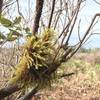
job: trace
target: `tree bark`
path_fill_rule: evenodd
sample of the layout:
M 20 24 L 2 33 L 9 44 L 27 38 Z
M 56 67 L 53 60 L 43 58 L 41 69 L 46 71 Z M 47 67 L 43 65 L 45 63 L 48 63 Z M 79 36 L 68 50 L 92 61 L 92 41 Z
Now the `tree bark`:
M 33 35 L 35 35 L 38 31 L 40 19 L 42 12 L 44 0 L 36 0 L 36 13 L 34 21 L 33 30 Z
M 0 16 L 2 12 L 3 0 L 0 0 Z
M 14 93 L 15 92 L 20 90 L 21 88 L 17 86 L 19 85 L 9 85 L 9 86 L 4 88 L 0 90 L 0 100 L 1 100 L 6 97 Z
M 56 0 L 53 0 L 52 3 L 52 9 L 49 21 L 48 28 L 50 28 L 52 22 L 53 14 L 55 8 L 55 4 Z
M 29 92 L 29 93 L 22 97 L 17 100 L 31 100 L 33 96 L 37 93 L 38 89 L 38 86 L 36 86 L 36 87 Z

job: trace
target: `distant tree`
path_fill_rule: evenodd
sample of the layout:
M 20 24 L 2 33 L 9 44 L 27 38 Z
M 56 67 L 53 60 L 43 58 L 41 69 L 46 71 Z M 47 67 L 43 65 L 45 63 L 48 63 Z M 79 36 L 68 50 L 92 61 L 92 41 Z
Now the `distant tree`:
M 79 51 L 79 52 L 84 53 L 90 53 L 92 51 L 91 48 L 87 48 L 81 47 Z

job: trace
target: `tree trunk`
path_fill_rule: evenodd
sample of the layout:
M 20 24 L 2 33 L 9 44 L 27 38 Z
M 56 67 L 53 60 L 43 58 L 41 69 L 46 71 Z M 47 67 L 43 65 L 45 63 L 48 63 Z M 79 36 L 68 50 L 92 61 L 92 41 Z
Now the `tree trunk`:
M 0 16 L 2 12 L 3 0 L 0 0 Z
M 33 35 L 35 35 L 38 31 L 40 19 L 42 12 L 42 11 L 44 0 L 36 0 L 36 13 L 33 27 Z

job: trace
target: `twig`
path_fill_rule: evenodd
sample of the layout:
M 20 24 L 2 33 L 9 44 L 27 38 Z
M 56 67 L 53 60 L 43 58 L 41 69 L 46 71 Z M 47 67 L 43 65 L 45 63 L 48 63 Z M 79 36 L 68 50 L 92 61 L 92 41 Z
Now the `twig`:
M 75 17 L 73 23 L 71 27 L 71 29 L 69 33 L 68 37 L 65 44 L 68 44 L 70 38 L 72 34 L 73 29 L 75 25 L 79 12 L 80 7 L 82 2 L 82 0 L 80 0 L 79 2 L 78 0 L 76 11 Z
M 19 15 L 22 16 L 23 19 L 25 19 L 22 13 L 21 14 L 19 7 L 20 9 L 19 4 L 19 0 L 16 0 L 17 4 L 17 7 Z
M 100 2 L 96 1 L 98 0 L 93 0 L 94 2 L 100 5 Z
M 71 76 L 75 74 L 74 72 L 70 73 L 69 73 L 61 75 L 59 78 L 67 77 Z
M 50 28 L 52 22 L 53 14 L 55 6 L 55 1 L 57 0 L 53 0 L 52 5 L 52 9 L 49 21 L 48 28 Z
M 66 58 L 69 59 L 70 58 L 77 52 L 84 42 L 84 41 L 89 33 L 90 33 L 90 31 L 93 25 L 96 18 L 99 17 L 100 17 L 100 13 L 96 13 L 98 14 L 95 14 L 92 20 L 90 25 L 89 26 L 86 32 L 85 33 L 85 34 L 81 40 L 79 44 L 73 52 L 72 51 L 69 57 Z
M 37 93 L 38 89 L 38 86 L 37 86 L 33 89 L 31 89 L 33 90 L 29 92 L 29 93 L 22 97 L 17 100 L 31 100 L 33 96 Z

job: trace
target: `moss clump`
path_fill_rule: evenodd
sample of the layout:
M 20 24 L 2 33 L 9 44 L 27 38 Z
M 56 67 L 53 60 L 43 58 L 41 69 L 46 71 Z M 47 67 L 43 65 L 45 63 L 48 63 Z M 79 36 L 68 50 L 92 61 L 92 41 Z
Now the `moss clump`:
M 24 51 L 17 66 L 16 65 L 16 69 L 14 75 L 11 80 L 10 82 L 13 83 L 18 84 L 23 86 L 27 86 L 35 84 L 40 84 L 40 86 L 44 84 L 45 87 L 46 85 L 51 83 L 50 82 L 53 76 L 53 75 L 54 74 L 50 75 L 43 74 L 43 71 L 47 70 L 47 69 L 52 62 L 53 59 L 55 55 L 55 49 L 53 45 L 53 41 L 54 37 L 53 39 L 54 32 L 50 30 L 46 30 L 43 34 L 42 36 L 33 36 L 27 37 L 27 41 L 24 48 Z

